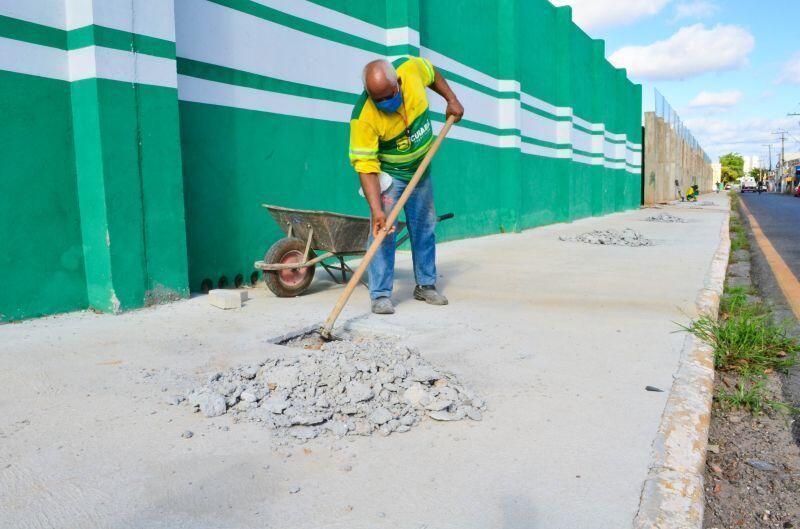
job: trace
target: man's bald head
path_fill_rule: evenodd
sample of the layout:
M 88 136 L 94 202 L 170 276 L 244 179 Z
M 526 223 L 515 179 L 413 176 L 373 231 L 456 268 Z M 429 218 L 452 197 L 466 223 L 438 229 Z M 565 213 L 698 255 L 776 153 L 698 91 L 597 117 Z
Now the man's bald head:
M 369 95 L 373 100 L 378 101 L 391 97 L 396 93 L 398 86 L 397 72 L 390 62 L 382 59 L 369 62 L 364 68 L 362 76 L 364 87 Z

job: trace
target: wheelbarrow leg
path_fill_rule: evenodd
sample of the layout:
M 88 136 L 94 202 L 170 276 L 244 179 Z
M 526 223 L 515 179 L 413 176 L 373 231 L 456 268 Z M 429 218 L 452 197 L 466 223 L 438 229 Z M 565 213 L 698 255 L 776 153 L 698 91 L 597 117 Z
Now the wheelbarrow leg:
M 336 268 L 329 265 L 323 261 L 324 262 L 320 262 L 321 265 L 329 275 L 332 279 L 334 282 L 338 284 L 339 282 L 338 278 L 331 271 L 331 269 L 336 270 Z
M 354 273 L 352 269 L 342 260 L 343 274 L 344 277 L 344 270 L 348 271 L 351 275 Z M 366 287 L 369 288 L 369 285 L 367 281 L 363 277 L 361 278 L 360 278 L 359 282 Z
M 339 256 L 338 258 L 340 263 L 340 267 L 342 279 L 342 283 L 346 283 L 347 281 L 346 270 L 346 266 L 343 257 Z

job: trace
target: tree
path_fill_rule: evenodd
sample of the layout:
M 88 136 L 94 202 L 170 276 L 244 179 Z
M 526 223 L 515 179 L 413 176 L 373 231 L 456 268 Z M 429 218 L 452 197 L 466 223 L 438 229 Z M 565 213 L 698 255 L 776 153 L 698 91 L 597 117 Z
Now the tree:
M 720 163 L 722 167 L 722 178 L 724 183 L 731 183 L 741 179 L 744 175 L 744 158 L 738 153 L 730 153 L 720 157 Z
M 756 180 L 760 180 L 761 178 L 761 169 L 757 168 L 752 168 L 749 173 L 749 176 L 755 179 Z

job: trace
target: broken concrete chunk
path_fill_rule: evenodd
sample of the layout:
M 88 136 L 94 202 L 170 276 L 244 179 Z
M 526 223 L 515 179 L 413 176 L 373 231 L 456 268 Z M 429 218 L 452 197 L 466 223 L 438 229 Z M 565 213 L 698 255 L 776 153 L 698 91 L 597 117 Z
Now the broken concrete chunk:
M 316 438 L 319 434 L 319 430 L 311 426 L 294 426 L 289 429 L 289 433 L 294 437 L 298 439 L 306 440 Z
M 474 421 L 482 421 L 482 416 L 481 411 L 471 406 L 469 407 L 465 407 L 466 416 L 470 419 Z
M 348 432 L 350 428 L 346 422 L 342 421 L 329 421 L 326 426 L 335 436 L 340 437 L 344 437 Z
M 440 374 L 432 367 L 427 365 L 419 365 L 414 368 L 411 378 L 415 381 L 420 382 L 432 382 L 440 378 Z
M 276 414 L 280 414 L 290 406 L 290 403 L 285 399 L 278 396 L 272 396 L 262 402 L 261 406 L 268 411 Z
M 429 416 L 433 419 L 440 421 L 455 421 L 460 420 L 464 418 L 466 414 L 464 408 L 458 408 L 455 412 L 439 411 L 429 412 Z
M 299 384 L 300 376 L 300 371 L 298 367 L 290 365 L 288 366 L 275 367 L 266 374 L 266 382 L 273 385 L 277 388 L 281 388 L 292 389 Z
M 289 354 L 231 368 L 224 372 L 212 374 L 205 383 L 186 392 L 186 400 L 209 417 L 229 413 L 235 422 L 246 421 L 258 422 L 271 430 L 279 444 L 304 443 L 322 435 L 341 438 L 351 435 L 390 435 L 396 432 L 407 432 L 428 415 L 434 420 L 451 421 L 467 418 L 480 421 L 483 401 L 465 387 L 451 374 L 433 367 L 416 351 L 400 345 L 395 341 L 375 338 L 361 338 L 327 343 L 317 350 L 297 350 Z
M 432 411 L 440 411 L 449 408 L 453 403 L 453 401 L 449 400 L 440 399 L 436 399 L 425 405 L 425 409 Z
M 226 412 L 227 406 L 225 397 L 216 393 L 206 394 L 199 400 L 200 411 L 207 417 L 214 417 L 222 415 Z
M 403 394 L 403 400 L 411 405 L 415 408 L 422 408 L 430 402 L 430 398 L 427 390 L 417 383 L 410 386 Z
M 400 424 L 405 426 L 409 426 L 409 427 L 413 425 L 415 421 L 415 417 L 411 414 L 409 414 L 402 416 L 399 420 Z
M 333 414 L 329 413 L 312 414 L 306 413 L 300 413 L 292 417 L 292 424 L 297 425 L 315 425 L 320 424 L 327 420 Z
M 365 384 L 357 382 L 351 382 L 347 387 L 346 393 L 349 398 L 350 402 L 354 403 L 363 402 L 371 399 L 374 395 L 374 394 L 371 388 Z
M 170 405 L 176 406 L 178 405 L 186 399 L 182 396 L 178 395 L 170 395 L 165 398 L 165 402 Z
M 255 392 L 251 390 L 246 390 L 241 393 L 241 394 L 239 398 L 243 401 L 246 402 L 253 403 L 259 400 Z
M 391 412 L 389 412 L 385 407 L 381 407 L 376 409 L 371 413 L 369 417 L 370 421 L 377 425 L 382 425 L 389 422 L 394 418 Z

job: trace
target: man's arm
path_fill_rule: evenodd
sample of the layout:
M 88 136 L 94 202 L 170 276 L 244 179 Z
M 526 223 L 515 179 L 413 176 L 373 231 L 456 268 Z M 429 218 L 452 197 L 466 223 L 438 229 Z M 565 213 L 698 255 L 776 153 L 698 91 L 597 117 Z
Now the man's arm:
M 372 222 L 373 236 L 377 236 L 380 231 L 386 228 L 386 216 L 381 201 L 381 193 L 379 175 L 376 173 L 359 173 L 359 176 L 364 194 L 370 209 Z M 388 232 L 393 231 L 393 226 Z
M 464 113 L 464 109 L 457 97 L 439 71 L 434 68 L 434 81 L 430 87 L 431 89 L 444 98 L 447 103 L 446 113 L 446 117 L 455 116 L 455 120 L 456 122 L 460 121 Z

